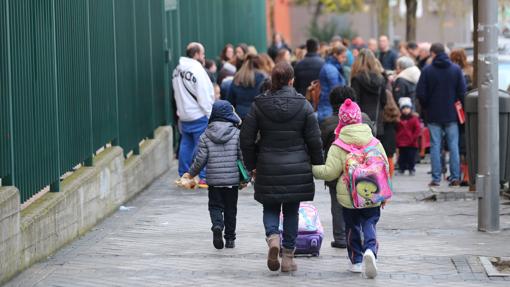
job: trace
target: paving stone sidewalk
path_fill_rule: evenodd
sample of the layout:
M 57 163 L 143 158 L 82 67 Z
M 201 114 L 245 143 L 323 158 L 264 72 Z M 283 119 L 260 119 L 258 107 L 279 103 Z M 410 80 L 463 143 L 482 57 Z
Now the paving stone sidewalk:
M 9 287 L 16 286 L 271 286 L 408 286 L 510 286 L 510 278 L 488 278 L 476 256 L 510 256 L 510 206 L 503 202 L 501 212 L 501 232 L 492 234 L 476 232 L 476 216 L 477 204 L 472 194 L 468 194 L 465 189 L 454 189 L 440 188 L 438 194 L 436 201 L 417 201 L 427 194 L 428 166 L 420 165 L 416 177 L 397 176 L 394 182 L 397 192 L 394 199 L 383 212 L 378 228 L 378 238 L 380 243 L 379 264 L 379 276 L 374 280 L 368 280 L 347 271 L 348 263 L 345 250 L 331 248 L 328 243 L 332 240 L 329 196 L 322 182 L 318 182 L 315 203 L 319 210 L 327 234 L 320 256 L 314 258 L 302 257 L 297 259 L 299 270 L 291 275 L 268 271 L 265 265 L 266 248 L 262 223 L 262 206 L 253 200 L 253 189 L 240 191 L 238 210 L 237 247 L 232 250 L 215 250 L 212 245 L 207 205 L 207 192 L 203 190 L 182 190 L 173 186 L 176 170 L 171 170 L 156 181 L 139 196 L 127 204 L 127 210 L 118 211 L 83 237 L 70 244 L 48 259 L 33 266 L 5 285 Z

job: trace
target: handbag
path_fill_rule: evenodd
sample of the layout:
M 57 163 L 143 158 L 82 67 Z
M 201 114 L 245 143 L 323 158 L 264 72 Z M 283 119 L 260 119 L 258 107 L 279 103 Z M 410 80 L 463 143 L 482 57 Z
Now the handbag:
M 236 162 L 239 170 L 240 183 L 242 184 L 246 184 L 250 182 L 251 178 L 242 161 L 238 159 Z
M 458 119 L 460 124 L 464 124 L 465 122 L 465 113 L 462 104 L 460 100 L 457 100 L 455 103 L 455 108 L 457 113 Z
M 305 97 L 307 100 L 311 102 L 315 112 L 316 110 L 317 112 L 319 102 L 320 100 L 320 93 L 321 89 L 320 82 L 319 80 L 313 80 L 307 89 Z

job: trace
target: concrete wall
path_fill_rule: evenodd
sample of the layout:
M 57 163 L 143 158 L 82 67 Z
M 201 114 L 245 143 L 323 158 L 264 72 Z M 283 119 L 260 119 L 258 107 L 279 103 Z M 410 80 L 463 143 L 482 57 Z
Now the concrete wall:
M 105 150 L 95 157 L 93 167 L 82 167 L 62 182 L 60 192 L 46 194 L 26 208 L 20 211 L 19 191 L 13 187 L 0 187 L 0 284 L 6 281 L 17 273 L 53 253 L 61 247 L 86 232 L 100 221 L 115 211 L 122 204 L 141 191 L 156 178 L 166 171 L 172 163 L 173 154 L 172 147 L 172 132 L 170 127 L 162 127 L 156 130 L 155 139 L 144 142 L 141 147 L 140 155 L 134 155 L 125 161 L 121 147 L 112 147 Z

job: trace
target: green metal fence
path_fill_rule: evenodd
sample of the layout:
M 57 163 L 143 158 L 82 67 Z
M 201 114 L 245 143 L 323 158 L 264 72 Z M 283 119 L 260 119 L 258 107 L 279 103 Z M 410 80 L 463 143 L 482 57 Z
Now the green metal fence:
M 172 70 L 178 65 L 179 57 L 183 55 L 186 45 L 190 42 L 194 41 L 202 43 L 206 50 L 206 57 L 210 59 L 217 59 L 222 49 L 226 43 L 236 44 L 243 43 L 253 45 L 260 51 L 266 51 L 266 0 L 165 0 L 165 14 L 166 44 L 169 54 L 169 69 L 166 73 Z M 173 112 L 169 115 L 171 120 L 175 117 Z M 175 107 L 171 106 L 172 112 Z
M 48 184 L 52 191 L 58 191 L 61 176 L 78 164 L 92 165 L 95 151 L 109 143 L 121 146 L 127 155 L 130 151 L 138 154 L 140 140 L 153 137 L 154 129 L 161 125 L 174 123 L 170 81 L 171 70 L 177 65 L 187 43 L 198 40 L 204 44 L 208 58 L 216 58 L 226 42 L 235 44 L 243 42 L 255 45 L 260 50 L 265 49 L 265 0 L 7 0 L 0 0 L 0 176 L 2 185 L 15 185 L 21 192 L 21 201 L 24 202 Z
M 79 163 L 92 164 L 93 152 L 108 143 L 120 145 L 126 154 L 132 151 L 139 153 L 139 142 L 145 138 L 152 137 L 155 127 L 168 123 L 169 105 L 168 93 L 165 93 L 165 48 L 163 35 L 164 23 L 164 0 L 0 0 L 0 175 L 3 185 L 15 185 L 20 189 L 22 203 L 48 184 L 53 191 L 58 191 L 60 177 Z

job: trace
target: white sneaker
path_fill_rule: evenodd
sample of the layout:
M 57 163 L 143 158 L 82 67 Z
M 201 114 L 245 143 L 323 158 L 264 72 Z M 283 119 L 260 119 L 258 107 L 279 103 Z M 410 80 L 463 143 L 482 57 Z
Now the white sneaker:
M 349 269 L 350 272 L 357 273 L 361 273 L 362 271 L 362 263 L 358 263 L 354 264 L 351 263 Z
M 376 277 L 377 275 L 377 271 L 376 260 L 375 256 L 372 251 L 372 250 L 369 249 L 365 251 L 363 258 L 364 271 L 367 278 L 372 279 Z

